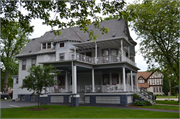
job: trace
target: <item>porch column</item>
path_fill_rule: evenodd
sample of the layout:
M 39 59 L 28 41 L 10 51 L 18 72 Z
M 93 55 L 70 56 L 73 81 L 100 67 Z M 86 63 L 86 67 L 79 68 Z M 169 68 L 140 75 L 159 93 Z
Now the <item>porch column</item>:
M 128 57 L 130 60 L 130 46 L 128 46 Z
M 95 87 L 94 82 L 94 69 L 92 69 L 92 92 L 96 92 L 94 90 L 94 85 Z
M 121 40 L 121 61 L 123 61 L 123 40 Z
M 134 86 L 133 81 L 132 70 L 131 73 L 131 88 L 133 93 L 133 84 Z
M 74 47 L 74 58 L 76 61 L 76 47 Z
M 136 74 L 136 87 L 138 93 L 138 71 Z
M 97 64 L 97 43 L 95 41 L 95 64 Z
M 65 78 L 65 89 L 67 93 L 68 91 L 68 71 L 66 71 Z
M 73 66 L 73 70 L 74 74 L 73 72 L 74 75 L 72 83 L 73 87 L 72 93 L 75 94 L 77 93 L 77 67 L 75 66 Z
M 123 82 L 124 92 L 126 92 L 126 88 L 125 77 L 125 67 L 123 67 Z

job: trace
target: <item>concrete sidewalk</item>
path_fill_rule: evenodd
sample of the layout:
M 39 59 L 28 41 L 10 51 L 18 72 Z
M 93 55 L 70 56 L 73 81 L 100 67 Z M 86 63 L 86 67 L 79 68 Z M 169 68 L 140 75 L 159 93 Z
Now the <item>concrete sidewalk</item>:
M 156 100 L 169 100 L 168 98 L 156 98 Z M 178 101 L 178 99 L 176 98 L 170 98 L 170 100 L 171 100 Z

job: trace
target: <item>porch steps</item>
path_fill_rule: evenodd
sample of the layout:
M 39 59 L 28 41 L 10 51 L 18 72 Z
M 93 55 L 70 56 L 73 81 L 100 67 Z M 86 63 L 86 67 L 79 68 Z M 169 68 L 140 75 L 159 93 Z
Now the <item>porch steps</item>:
M 150 99 L 149 99 L 145 96 L 138 92 L 135 93 L 138 95 L 143 99 L 149 101 L 152 105 L 156 103 L 152 100 Z

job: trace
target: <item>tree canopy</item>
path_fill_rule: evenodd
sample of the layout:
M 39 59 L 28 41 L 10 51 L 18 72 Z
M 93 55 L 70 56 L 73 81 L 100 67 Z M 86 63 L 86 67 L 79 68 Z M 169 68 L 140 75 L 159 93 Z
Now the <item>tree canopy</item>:
M 8 91 L 8 87 L 11 85 L 8 85 L 8 83 L 13 84 L 9 82 L 8 79 L 12 79 L 11 75 L 17 75 L 18 73 L 18 60 L 13 57 L 18 54 L 24 45 L 29 41 L 28 36 L 31 31 L 32 30 L 29 24 L 27 27 L 28 28 L 20 28 L 20 27 L 19 23 L 15 21 L 5 20 L 3 21 L 7 23 L 6 24 L 2 24 L 1 27 L 1 32 L 0 47 L 1 59 L 3 63 L 4 69 L 3 67 L 2 82 L 0 83 L 4 83 L 3 89 L 6 94 Z M 31 29 L 31 30 L 29 31 L 27 31 L 27 29 Z M 12 85 L 11 86 L 12 88 Z
M 135 15 L 133 16 L 129 15 L 127 18 L 132 20 L 131 25 L 134 30 L 138 36 L 138 39 L 141 39 L 140 47 L 140 51 L 146 60 L 149 65 L 149 68 L 157 67 L 153 64 L 158 63 L 158 67 L 162 68 L 160 69 L 165 69 L 175 76 L 177 81 L 179 75 L 178 71 L 179 67 L 178 52 L 178 45 L 177 40 L 179 36 L 179 14 L 178 9 L 179 5 L 179 1 L 175 0 L 143 0 L 142 3 L 136 2 L 133 4 L 128 5 L 127 10 L 130 12 L 127 12 Z
M 88 33 L 91 40 L 95 40 L 97 36 L 92 30 L 88 30 L 87 26 L 93 23 L 94 26 L 102 31 L 102 33 L 107 33 L 109 28 L 99 27 L 99 23 L 102 19 L 99 14 L 105 15 L 110 14 L 117 14 L 121 17 L 121 12 L 125 4 L 124 0 L 119 1 L 115 0 L 107 1 L 102 0 L 99 4 L 94 0 L 88 1 L 65 1 L 55 0 L 41 1 L 31 0 L 33 1 L 23 0 L 15 1 L 9 0 L 4 0 L 0 2 L 0 12 L 1 30 L 1 34 L 0 45 L 2 46 L 0 52 L 2 55 L 2 61 L 5 69 L 4 90 L 7 93 L 8 85 L 8 78 L 10 73 L 15 65 L 17 61 L 13 57 L 19 53 L 22 48 L 28 41 L 28 35 L 33 32 L 33 26 L 30 26 L 30 22 L 34 19 L 38 18 L 44 20 L 43 24 L 51 26 L 53 32 L 57 35 L 61 34 L 60 30 L 54 30 L 53 27 L 56 26 L 60 29 L 73 26 L 78 25 L 83 31 Z M 89 16 L 95 21 L 89 22 Z M 51 18 L 51 14 L 53 12 L 55 17 Z M 28 13 L 23 13 L 25 9 Z
M 54 78 L 57 74 L 57 72 L 54 68 L 53 66 L 37 65 L 38 66 L 33 66 L 28 69 L 28 71 L 29 75 L 25 76 L 25 78 L 23 80 L 23 85 L 20 87 L 23 89 L 25 87 L 28 89 L 26 90 L 33 91 L 33 94 L 37 94 L 38 96 L 38 109 L 39 107 L 39 97 L 42 91 L 44 90 L 45 92 L 47 91 L 47 87 L 50 87 L 58 83 L 57 82 Z

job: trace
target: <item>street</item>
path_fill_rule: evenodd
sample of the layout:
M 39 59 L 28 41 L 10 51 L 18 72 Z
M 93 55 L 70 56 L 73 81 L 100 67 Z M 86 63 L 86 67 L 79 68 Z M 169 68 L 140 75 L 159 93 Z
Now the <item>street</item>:
M 0 108 L 9 108 L 20 107 L 33 106 L 38 105 L 38 103 L 36 102 L 22 102 L 8 101 L 1 101 L 1 105 Z

